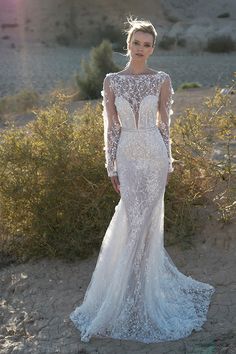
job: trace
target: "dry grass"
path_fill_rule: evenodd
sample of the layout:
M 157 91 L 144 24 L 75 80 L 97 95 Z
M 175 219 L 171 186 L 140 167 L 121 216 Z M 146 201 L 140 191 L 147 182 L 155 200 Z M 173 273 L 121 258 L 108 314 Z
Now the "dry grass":
M 4 121 L 7 117 L 9 114 L 16 113 L 21 113 L 26 112 L 34 107 L 38 104 L 39 100 L 39 94 L 35 91 L 26 89 L 21 91 L 18 94 L 10 96 L 6 96 L 0 99 L 0 120 Z

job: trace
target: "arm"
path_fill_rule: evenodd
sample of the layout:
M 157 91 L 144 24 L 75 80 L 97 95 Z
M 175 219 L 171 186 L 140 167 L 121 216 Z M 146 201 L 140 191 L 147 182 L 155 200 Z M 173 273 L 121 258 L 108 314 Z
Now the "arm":
M 103 110 L 104 130 L 105 158 L 106 162 L 105 166 L 109 177 L 117 176 L 116 161 L 116 154 L 120 133 L 120 123 L 118 117 L 117 111 L 115 105 L 115 96 L 111 84 L 109 76 L 106 76 L 103 83 L 103 91 L 101 91 L 103 98 L 102 105 L 103 103 Z
M 169 161 L 169 165 L 168 172 L 173 172 L 174 168 L 173 169 L 172 163 L 174 160 L 172 157 L 171 150 L 170 127 L 171 117 L 170 117 L 173 112 L 171 108 L 173 101 L 172 97 L 173 97 L 174 92 L 171 81 L 170 77 L 167 73 L 167 77 L 163 83 L 162 82 L 159 99 L 158 114 L 158 127 L 162 136 L 167 149 L 167 152 Z

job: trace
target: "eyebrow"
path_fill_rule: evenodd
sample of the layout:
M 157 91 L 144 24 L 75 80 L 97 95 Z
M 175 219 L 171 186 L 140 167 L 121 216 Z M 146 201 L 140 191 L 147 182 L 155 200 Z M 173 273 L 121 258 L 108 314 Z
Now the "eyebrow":
M 144 42 L 144 44 L 151 44 L 151 42 Z M 140 41 L 136 39 L 133 40 L 136 41 L 140 43 Z

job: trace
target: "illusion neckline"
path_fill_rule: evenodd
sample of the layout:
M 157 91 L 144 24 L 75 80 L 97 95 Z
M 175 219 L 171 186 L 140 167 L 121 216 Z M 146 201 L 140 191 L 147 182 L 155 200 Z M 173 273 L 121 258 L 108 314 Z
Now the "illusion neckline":
M 116 75 L 126 77 L 133 77 L 137 78 L 135 77 L 150 76 L 155 76 L 159 74 L 159 72 L 157 72 L 153 74 L 148 73 L 138 74 L 121 74 L 117 72 L 116 74 L 115 72 Z

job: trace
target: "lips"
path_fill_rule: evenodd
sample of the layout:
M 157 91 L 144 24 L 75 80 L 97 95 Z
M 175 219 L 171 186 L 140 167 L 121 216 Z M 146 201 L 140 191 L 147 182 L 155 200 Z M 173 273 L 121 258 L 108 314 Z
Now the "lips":
M 142 57 L 143 55 L 144 54 L 138 53 L 136 53 L 137 56 Z

